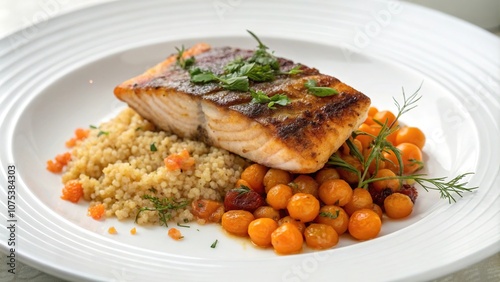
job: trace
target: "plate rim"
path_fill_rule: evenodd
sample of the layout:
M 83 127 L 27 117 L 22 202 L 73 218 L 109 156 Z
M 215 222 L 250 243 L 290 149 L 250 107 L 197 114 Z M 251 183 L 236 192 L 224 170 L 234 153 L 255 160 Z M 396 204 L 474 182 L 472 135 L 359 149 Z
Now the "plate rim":
M 57 20 L 62 21 L 63 21 L 64 17 L 70 17 L 75 14 L 81 14 L 90 13 L 93 9 L 103 8 L 100 6 L 105 5 L 109 5 L 109 7 L 114 7 L 118 2 L 114 2 L 110 2 L 94 6 L 90 6 L 82 9 L 81 10 L 71 11 L 65 14 L 63 14 L 57 17 Z M 57 269 L 51 269 L 50 267 L 48 268 L 54 271 L 53 275 L 59 276 L 57 272 Z M 24 261 L 28 261 L 33 259 L 28 257 L 30 256 L 26 256 Z M 483 256 L 479 256 L 478 255 L 477 260 L 479 260 L 485 257 L 484 254 Z M 489 249 L 488 247 L 488 249 L 492 253 L 494 253 L 494 248 Z M 30 262 L 35 264 L 37 263 L 41 263 L 34 260 Z M 3 37 L 0 41 L 4 41 L 7 39 Z M 73 278 L 83 278 L 79 276 L 77 277 L 70 277 Z M 48 265 L 41 265 L 41 267 L 46 267 Z M 2 251 L 4 251 L 3 249 L 4 245 L 2 243 Z M 22 252 L 20 250 L 19 254 L 22 256 Z M 18 33 L 22 32 L 21 30 L 16 33 Z M 405 3 L 406 6 L 409 3 Z M 68 274 L 72 274 L 70 273 L 65 273 Z M 483 32 L 487 32 L 485 31 L 483 30 Z M 469 263 L 469 265 L 471 264 L 473 263 Z M 139 47 L 140 49 L 140 46 L 136 46 Z M 50 273 L 49 271 L 46 272 Z M 409 5 L 410 6 L 414 4 Z M 50 21 L 53 19 L 49 20 Z M 46 270 L 45 268 L 44 271 Z

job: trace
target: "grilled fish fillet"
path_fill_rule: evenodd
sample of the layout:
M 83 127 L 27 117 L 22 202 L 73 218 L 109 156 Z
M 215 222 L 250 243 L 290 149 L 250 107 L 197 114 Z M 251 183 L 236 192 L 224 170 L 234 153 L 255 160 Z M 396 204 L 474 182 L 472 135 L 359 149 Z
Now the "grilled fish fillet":
M 360 92 L 341 82 L 336 78 L 322 74 L 316 69 L 300 65 L 301 73 L 296 75 L 279 75 L 276 80 L 269 82 L 251 83 L 250 88 L 264 92 L 269 96 L 277 94 L 285 94 L 291 99 L 291 104 L 271 109 L 265 104 L 252 103 L 250 93 L 224 90 L 218 83 L 195 84 L 190 81 L 189 73 L 176 64 L 177 54 L 172 56 L 138 76 L 124 82 L 116 87 L 114 91 L 116 97 L 125 102 L 138 113 L 162 129 L 186 138 L 197 139 L 232 152 L 263 165 L 296 173 L 312 173 L 322 168 L 329 158 L 364 120 L 370 105 L 370 99 Z M 252 56 L 253 51 L 226 47 L 213 48 L 201 42 L 184 52 L 183 57 L 195 56 L 195 67 L 212 70 L 215 74 L 222 74 L 224 66 L 237 58 L 245 59 Z M 317 80 L 317 85 L 336 89 L 340 94 L 326 97 L 317 97 L 309 93 L 303 84 L 310 79 Z M 282 72 L 288 71 L 298 65 L 289 60 L 278 57 Z

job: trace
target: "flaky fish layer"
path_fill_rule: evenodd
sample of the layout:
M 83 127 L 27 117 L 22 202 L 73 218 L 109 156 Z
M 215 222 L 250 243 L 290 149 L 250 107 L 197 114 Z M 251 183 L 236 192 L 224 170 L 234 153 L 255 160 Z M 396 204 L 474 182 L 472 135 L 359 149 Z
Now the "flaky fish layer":
M 266 104 L 253 103 L 250 93 L 224 90 L 218 83 L 195 84 L 191 82 L 189 72 L 176 65 L 176 56 L 173 55 L 141 75 L 126 81 L 116 87 L 114 91 L 116 97 L 125 102 L 142 116 L 151 121 L 164 130 L 169 131 L 182 137 L 197 139 L 232 152 L 266 166 L 277 168 L 297 173 L 312 173 L 322 168 L 329 158 L 364 120 L 370 105 L 370 99 L 360 92 L 330 76 L 321 74 L 318 70 L 300 65 L 301 73 L 294 75 L 279 75 L 271 82 L 251 83 L 250 87 L 255 90 L 261 90 L 269 96 L 284 94 L 291 100 L 291 104 L 270 109 Z M 183 53 L 185 57 L 195 56 L 195 67 L 210 70 L 216 74 L 222 74 L 225 65 L 238 58 L 245 59 L 253 55 L 253 51 L 228 47 L 212 48 L 206 44 L 197 44 Z M 335 88 L 339 94 L 325 97 L 318 97 L 311 94 L 305 86 L 306 81 L 314 79 L 318 86 Z M 295 62 L 278 57 L 281 69 L 284 73 L 296 66 Z

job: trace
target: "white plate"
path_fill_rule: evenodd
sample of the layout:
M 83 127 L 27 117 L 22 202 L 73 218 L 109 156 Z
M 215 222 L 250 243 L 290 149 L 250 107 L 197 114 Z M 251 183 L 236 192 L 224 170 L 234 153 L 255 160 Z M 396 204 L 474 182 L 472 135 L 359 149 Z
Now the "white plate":
M 339 279 L 380 281 L 399 280 L 428 280 L 463 268 L 499 251 L 500 231 L 499 202 L 500 160 L 499 140 L 500 100 L 500 40 L 474 26 L 432 11 L 400 2 L 366 1 L 276 1 L 194 1 L 121 1 L 90 8 L 55 18 L 33 32 L 22 30 L 0 41 L 0 107 L 1 219 L 7 221 L 7 177 L 9 164 L 16 166 L 16 258 L 49 273 L 71 280 L 176 281 L 286 281 Z M 247 242 L 228 237 L 215 225 L 182 229 L 186 239 L 181 242 L 171 241 L 162 227 L 140 228 L 134 237 L 128 233 L 134 224 L 110 219 L 95 221 L 86 216 L 86 203 L 72 204 L 59 198 L 61 189 L 60 178 L 45 171 L 45 162 L 64 150 L 64 142 L 76 127 L 84 127 L 107 119 L 125 106 L 113 98 L 112 89 L 116 84 L 143 71 L 175 51 L 174 47 L 204 41 L 214 45 L 229 45 L 253 48 L 256 44 L 246 33 L 246 29 L 254 31 L 277 54 L 317 68 L 338 78 L 370 96 L 374 105 L 382 109 L 395 109 L 391 97 L 401 98 L 401 86 L 410 94 L 423 82 L 420 105 L 402 118 L 404 122 L 422 128 L 429 139 L 424 151 L 428 160 L 427 171 L 432 176 L 452 176 L 471 171 L 470 185 L 480 187 L 475 193 L 467 193 L 454 204 L 440 199 L 437 193 L 421 191 L 415 210 L 410 218 L 402 221 L 386 221 L 378 238 L 364 242 L 352 242 L 346 235 L 333 250 L 278 257 L 270 250 L 257 249 Z M 0 241 L 2 252 L 8 253 L 9 230 L 1 228 Z M 115 226 L 120 234 L 110 236 L 106 231 L 109 226 Z M 217 238 L 219 242 L 216 248 L 209 247 Z

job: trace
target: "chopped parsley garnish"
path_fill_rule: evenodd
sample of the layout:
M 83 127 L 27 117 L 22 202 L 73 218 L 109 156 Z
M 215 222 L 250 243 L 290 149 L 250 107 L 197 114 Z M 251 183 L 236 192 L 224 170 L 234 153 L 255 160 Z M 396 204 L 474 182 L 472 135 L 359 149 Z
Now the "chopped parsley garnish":
M 316 96 L 321 97 L 325 97 L 334 95 L 338 94 L 338 90 L 328 87 L 321 87 L 317 86 L 317 82 L 313 79 L 309 79 L 308 81 L 304 83 L 304 85 L 308 90 L 310 93 Z
M 188 58 L 184 58 L 185 47 L 183 45 L 181 49 L 180 49 L 176 47 L 175 48 L 178 52 L 176 59 L 177 65 L 184 69 L 187 69 L 193 65 L 194 65 L 195 61 L 195 58 L 192 56 Z
M 244 76 L 216 76 L 213 72 L 206 70 L 201 70 L 200 68 L 196 68 L 190 71 L 191 81 L 195 83 L 219 82 L 222 87 L 228 90 L 239 91 L 249 91 L 249 81 L 248 77 Z
M 254 53 L 252 57 L 248 60 L 250 63 L 255 62 L 261 65 L 266 65 L 273 69 L 279 71 L 280 66 L 278 61 L 276 57 L 272 54 L 268 52 L 267 51 L 268 47 L 262 43 L 258 37 L 252 32 L 248 30 L 247 31 L 258 43 L 258 48 Z
M 109 132 L 108 131 L 104 131 L 100 130 L 97 135 L 97 137 L 101 136 L 102 135 L 109 135 Z
M 247 76 L 250 80 L 254 81 L 259 82 L 271 81 L 275 79 L 275 71 L 268 65 L 262 65 L 255 63 L 245 63 L 237 70 L 237 74 L 240 76 Z
M 100 130 L 97 135 L 97 137 L 101 136 L 102 135 L 109 135 L 109 132 L 107 131 Z M 92 129 L 98 129 L 100 128 L 94 125 L 89 125 L 89 128 Z
M 211 245 L 211 246 L 209 247 L 214 248 L 217 246 L 218 240 L 216 239 Z
M 287 95 L 283 94 L 277 94 L 273 96 L 269 97 L 263 92 L 259 90 L 258 91 L 250 90 L 250 91 L 252 98 L 251 102 L 254 103 L 267 103 L 268 108 L 271 109 L 276 109 L 275 105 L 278 105 L 285 106 L 291 103 L 291 101 Z
M 295 66 L 287 72 L 281 72 L 281 74 L 294 75 L 304 72 L 300 69 L 300 65 L 296 65 L 298 66 Z
M 150 144 L 150 151 L 154 152 L 157 151 L 157 146 L 156 148 L 155 142 L 154 142 Z
M 319 216 L 326 217 L 332 219 L 336 219 L 339 215 L 340 211 L 338 210 L 336 210 L 335 214 L 334 214 L 330 212 L 321 212 L 320 211 Z
M 190 72 L 191 81 L 195 83 L 205 83 L 218 81 L 218 77 L 210 71 L 206 70 L 203 70 L 199 68 L 195 68 L 191 70 L 190 70 L 189 74 Z
M 237 76 L 235 77 L 230 77 L 226 79 L 220 78 L 219 79 L 222 83 L 222 87 L 228 90 L 238 91 L 242 91 L 244 92 L 249 90 L 249 81 L 248 77 L 242 76 Z
M 200 68 L 192 68 L 189 72 L 191 82 L 201 84 L 213 82 L 218 84 L 225 89 L 235 91 L 246 92 L 250 91 L 253 103 L 267 103 L 269 109 L 276 109 L 275 105 L 285 106 L 291 103 L 290 99 L 284 94 L 280 94 L 269 97 L 261 91 L 252 90 L 250 87 L 251 82 L 266 82 L 275 80 L 277 75 L 293 75 L 301 73 L 300 64 L 285 72 L 281 72 L 279 60 L 271 53 L 267 51 L 268 47 L 262 43 L 258 37 L 250 31 L 247 32 L 259 43 L 252 56 L 246 59 L 241 58 L 237 58 L 224 66 L 224 73 L 219 75 L 210 70 L 204 70 Z

